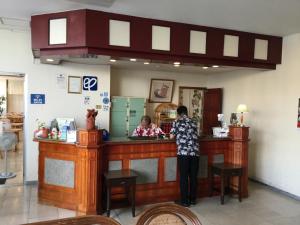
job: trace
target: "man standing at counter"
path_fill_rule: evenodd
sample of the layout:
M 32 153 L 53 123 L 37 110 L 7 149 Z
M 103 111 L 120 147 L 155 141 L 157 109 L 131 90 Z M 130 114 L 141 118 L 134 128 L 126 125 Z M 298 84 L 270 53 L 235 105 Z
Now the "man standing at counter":
M 179 202 L 175 202 L 183 206 L 188 207 L 191 205 L 189 204 L 195 205 L 197 197 L 197 176 L 199 165 L 199 145 L 197 129 L 197 125 L 195 121 L 188 117 L 188 109 L 184 106 L 179 106 L 177 109 L 177 113 L 178 117 L 176 121 L 173 122 L 171 131 L 170 132 L 170 137 L 171 139 L 176 137 L 177 150 L 177 154 L 178 164 L 180 176 L 180 188 L 181 198 Z

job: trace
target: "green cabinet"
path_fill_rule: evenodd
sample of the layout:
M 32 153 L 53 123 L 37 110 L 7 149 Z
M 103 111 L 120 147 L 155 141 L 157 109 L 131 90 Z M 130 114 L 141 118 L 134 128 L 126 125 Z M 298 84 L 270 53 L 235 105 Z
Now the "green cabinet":
M 134 129 L 139 125 L 141 117 L 146 114 L 145 113 L 146 99 L 144 98 L 122 97 L 117 97 L 112 97 L 111 116 L 111 126 L 110 131 L 112 137 L 118 137 L 131 136 Z

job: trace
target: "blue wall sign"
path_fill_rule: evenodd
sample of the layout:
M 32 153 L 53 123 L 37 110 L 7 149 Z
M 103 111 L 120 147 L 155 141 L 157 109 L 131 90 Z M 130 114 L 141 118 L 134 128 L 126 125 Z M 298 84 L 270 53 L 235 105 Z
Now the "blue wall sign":
M 88 91 L 97 91 L 98 87 L 98 80 L 96 76 L 83 76 L 83 90 Z
M 45 94 L 31 94 L 31 104 L 45 104 Z

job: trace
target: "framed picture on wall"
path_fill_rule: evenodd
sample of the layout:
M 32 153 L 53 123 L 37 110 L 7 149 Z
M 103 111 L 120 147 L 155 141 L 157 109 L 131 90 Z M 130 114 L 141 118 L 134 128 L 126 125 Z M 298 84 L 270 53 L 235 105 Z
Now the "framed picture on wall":
M 78 76 L 68 76 L 68 93 L 81 94 L 82 92 L 82 77 Z
M 201 135 L 202 134 L 203 126 L 203 117 L 204 97 L 204 93 L 206 89 L 207 88 L 199 87 L 186 87 L 180 86 L 179 89 L 179 106 L 183 105 L 187 107 L 189 115 L 189 117 L 193 118 L 197 123 L 198 130 L 198 134 Z
M 174 85 L 174 80 L 155 79 L 151 79 L 150 89 L 149 98 L 149 102 L 152 103 L 171 103 L 172 101 Z

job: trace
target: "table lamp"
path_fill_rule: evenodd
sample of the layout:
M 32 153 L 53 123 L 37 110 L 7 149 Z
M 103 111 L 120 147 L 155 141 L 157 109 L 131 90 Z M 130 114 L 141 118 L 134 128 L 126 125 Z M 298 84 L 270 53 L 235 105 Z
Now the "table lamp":
M 237 112 L 240 113 L 241 113 L 241 125 L 239 125 L 243 127 L 244 126 L 243 121 L 243 113 L 248 112 L 248 110 L 247 105 L 243 104 L 239 104 L 237 108 Z

